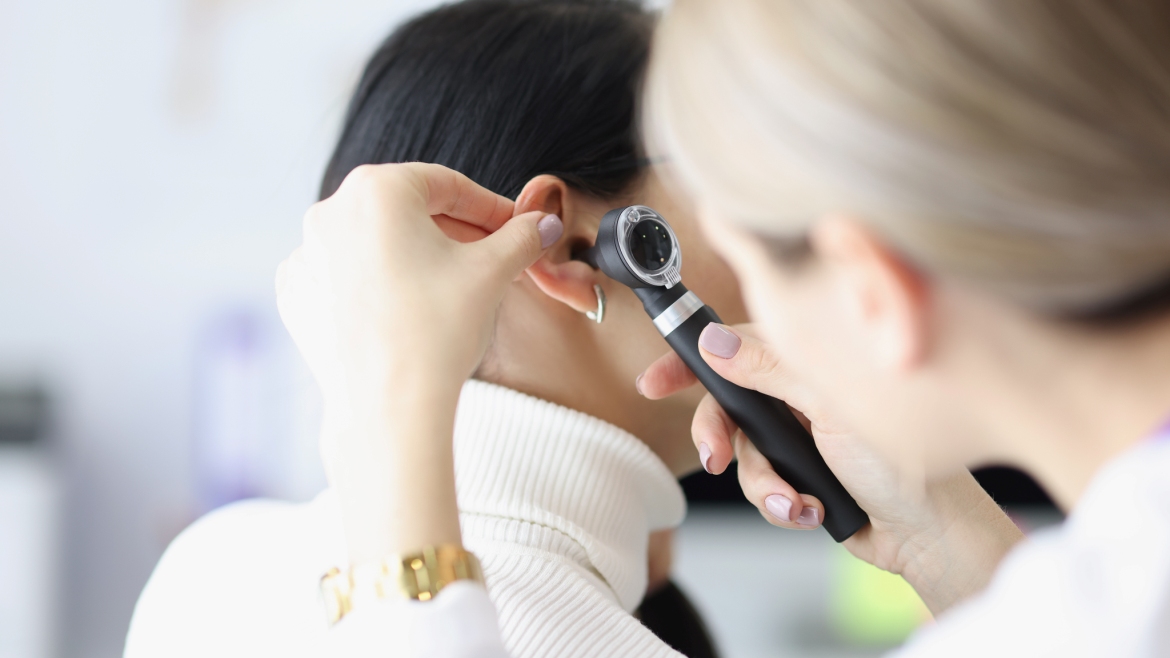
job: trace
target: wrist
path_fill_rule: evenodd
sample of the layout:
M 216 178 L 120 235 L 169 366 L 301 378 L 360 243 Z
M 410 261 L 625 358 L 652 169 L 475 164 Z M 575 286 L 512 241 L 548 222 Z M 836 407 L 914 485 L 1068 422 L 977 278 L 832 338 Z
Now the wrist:
M 366 400 L 349 407 L 347 419 L 325 424 L 333 427 L 330 477 L 339 497 L 351 563 L 380 559 L 388 555 L 416 552 L 426 546 L 460 543 L 452 448 L 454 415 L 459 391 L 428 390 L 422 386 L 380 395 L 365 395 Z
M 919 594 L 933 614 L 937 615 L 985 588 L 1003 557 L 1023 538 L 1023 534 L 977 483 L 969 472 L 964 472 L 940 484 L 931 496 L 934 513 L 930 522 L 915 532 L 908 532 L 898 556 L 896 569 Z
M 394 386 L 371 384 L 349 386 L 347 390 L 326 392 L 323 402 L 323 435 L 346 438 L 335 442 L 338 448 L 350 448 L 352 458 L 378 459 L 383 465 L 392 466 L 401 462 L 397 457 L 425 456 L 450 445 L 453 422 L 463 382 L 453 385 L 412 378 L 404 378 Z

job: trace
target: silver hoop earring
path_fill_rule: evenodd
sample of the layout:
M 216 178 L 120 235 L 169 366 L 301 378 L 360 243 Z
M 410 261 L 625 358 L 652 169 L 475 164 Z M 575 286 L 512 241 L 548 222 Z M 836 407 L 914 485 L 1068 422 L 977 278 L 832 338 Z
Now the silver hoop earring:
M 604 291 L 600 285 L 594 283 L 593 287 L 597 298 L 597 311 L 589 311 L 585 313 L 587 317 L 599 324 L 603 321 L 605 314 L 607 300 Z

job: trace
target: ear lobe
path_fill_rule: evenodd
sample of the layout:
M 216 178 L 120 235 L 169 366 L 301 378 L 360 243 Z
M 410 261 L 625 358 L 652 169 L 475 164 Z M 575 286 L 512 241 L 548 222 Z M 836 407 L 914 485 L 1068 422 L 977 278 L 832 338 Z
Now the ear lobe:
M 582 262 L 565 259 L 561 262 L 554 262 L 547 254 L 526 270 L 530 278 L 540 290 L 550 297 L 582 313 L 596 310 L 598 302 L 593 286 L 596 282 L 596 275 L 590 266 Z
M 810 234 L 814 249 L 822 255 L 826 263 L 838 270 L 857 311 L 866 340 L 872 347 L 874 356 L 879 365 L 899 369 L 911 369 L 923 360 L 928 350 L 930 286 L 926 277 L 861 223 L 848 218 L 836 216 L 827 218 L 815 224 Z

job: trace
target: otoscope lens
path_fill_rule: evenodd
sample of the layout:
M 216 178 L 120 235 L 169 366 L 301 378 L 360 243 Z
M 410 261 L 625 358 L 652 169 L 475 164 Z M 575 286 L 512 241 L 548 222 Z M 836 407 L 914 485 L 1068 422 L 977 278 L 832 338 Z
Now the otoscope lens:
M 652 220 L 642 220 L 635 225 L 629 235 L 629 251 L 634 261 L 648 272 L 656 271 L 665 267 L 670 261 L 673 251 L 672 241 L 668 229 L 659 222 Z

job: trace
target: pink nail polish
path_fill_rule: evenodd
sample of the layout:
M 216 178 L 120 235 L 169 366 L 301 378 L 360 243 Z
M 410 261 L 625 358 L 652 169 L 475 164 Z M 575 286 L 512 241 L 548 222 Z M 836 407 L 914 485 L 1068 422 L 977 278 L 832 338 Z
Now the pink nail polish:
M 556 214 L 548 214 L 537 223 L 537 228 L 541 241 L 542 249 L 547 248 L 559 240 L 563 233 L 564 229 L 561 219 Z
M 699 455 L 702 466 L 707 473 L 711 473 L 708 463 L 712 454 L 710 449 L 706 443 L 701 443 L 699 447 Z
M 815 527 L 820 525 L 820 518 L 819 511 L 817 508 L 810 506 L 806 506 L 796 520 L 797 523 L 804 526 Z
M 792 501 L 782 495 L 774 494 L 765 498 L 765 507 L 770 514 L 779 520 L 789 522 L 791 521 L 791 515 Z
M 701 347 L 716 356 L 726 359 L 734 357 L 741 345 L 741 341 L 738 336 L 720 324 L 710 322 L 701 332 L 698 343 Z

